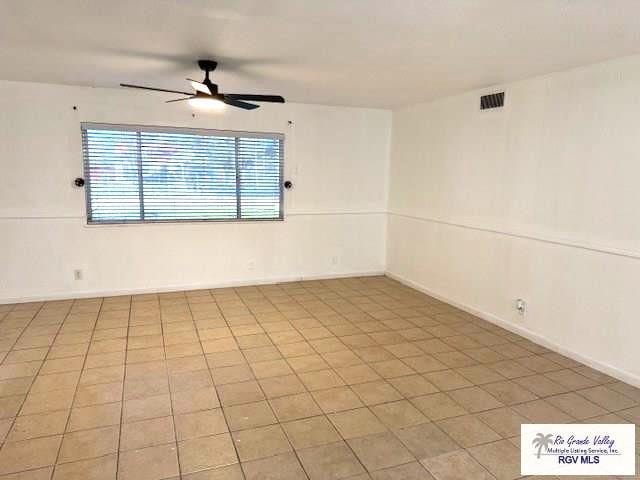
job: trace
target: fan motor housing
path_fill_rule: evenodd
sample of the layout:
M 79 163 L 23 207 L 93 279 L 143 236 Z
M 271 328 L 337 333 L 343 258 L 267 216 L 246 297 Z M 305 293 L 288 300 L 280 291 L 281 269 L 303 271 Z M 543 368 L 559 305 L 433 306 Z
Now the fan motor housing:
M 206 60 L 198 60 L 198 65 L 200 69 L 206 72 L 214 71 L 217 67 L 217 62 L 212 60 L 208 60 L 204 59 Z

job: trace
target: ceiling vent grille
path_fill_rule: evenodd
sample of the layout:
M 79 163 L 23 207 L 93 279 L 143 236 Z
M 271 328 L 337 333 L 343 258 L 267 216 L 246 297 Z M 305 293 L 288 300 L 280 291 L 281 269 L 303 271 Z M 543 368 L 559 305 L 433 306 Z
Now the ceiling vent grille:
M 504 106 L 504 97 L 505 93 L 503 92 L 496 93 L 482 96 L 481 95 L 480 108 L 482 110 L 497 108 L 500 108 Z

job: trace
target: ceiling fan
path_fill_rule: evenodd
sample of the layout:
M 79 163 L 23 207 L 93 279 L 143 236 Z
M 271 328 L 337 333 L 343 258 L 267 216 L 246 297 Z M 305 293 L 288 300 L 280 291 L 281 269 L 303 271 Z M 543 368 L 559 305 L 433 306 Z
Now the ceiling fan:
M 219 108 L 224 106 L 225 104 L 247 110 L 252 110 L 260 107 L 258 105 L 244 101 L 284 103 L 285 99 L 281 96 L 275 95 L 241 94 L 228 94 L 219 92 L 218 85 L 212 82 L 209 77 L 210 72 L 214 71 L 217 66 L 217 62 L 210 60 L 199 60 L 198 64 L 201 70 L 205 71 L 205 78 L 201 82 L 191 79 L 187 79 L 192 85 L 194 92 L 187 92 L 121 83 L 121 87 L 133 88 L 186 95 L 188 97 L 169 100 L 165 103 L 184 101 L 189 101 L 192 105 L 207 108 Z

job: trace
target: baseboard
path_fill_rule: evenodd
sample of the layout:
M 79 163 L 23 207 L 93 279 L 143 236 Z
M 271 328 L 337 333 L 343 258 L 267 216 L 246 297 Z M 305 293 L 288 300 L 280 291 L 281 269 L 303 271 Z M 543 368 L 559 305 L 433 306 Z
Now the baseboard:
M 301 281 L 325 280 L 356 277 L 382 276 L 386 273 L 382 271 L 360 271 L 357 272 L 281 277 L 260 278 L 217 283 L 179 284 L 161 287 L 154 287 L 118 290 L 88 290 L 73 292 L 64 292 L 41 295 L 27 296 L 8 298 L 0 298 L 0 305 L 31 302 L 63 300 L 68 299 L 102 297 L 151 293 L 161 293 L 177 291 L 222 288 L 262 285 Z
M 550 341 L 542 335 L 503 319 L 491 313 L 480 310 L 465 303 L 449 297 L 402 276 L 386 270 L 385 275 L 403 284 L 451 305 L 503 328 L 528 339 L 547 348 L 602 372 L 624 382 L 640 388 L 640 377 L 634 374 L 605 363 L 598 361 Z

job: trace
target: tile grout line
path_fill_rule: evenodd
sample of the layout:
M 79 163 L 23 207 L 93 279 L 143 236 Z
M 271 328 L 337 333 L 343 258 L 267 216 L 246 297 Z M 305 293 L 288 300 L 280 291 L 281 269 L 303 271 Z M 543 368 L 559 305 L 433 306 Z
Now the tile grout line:
M 198 341 L 200 349 L 204 357 L 207 368 L 208 375 L 212 383 L 212 387 L 216 394 L 222 415 L 224 419 L 228 434 L 234 450 L 235 457 L 243 479 L 247 478 L 246 477 L 242 468 L 240 458 L 229 424 L 227 417 L 226 417 L 224 408 L 220 399 L 210 367 L 208 363 L 200 335 L 199 329 L 195 321 L 191 304 L 187 296 L 185 296 L 191 319 Z M 228 323 L 219 306 L 211 294 L 209 290 L 207 290 L 224 319 L 225 323 L 229 327 Z M 230 465 L 223 465 L 225 466 L 214 467 L 214 469 L 219 468 L 223 468 Z M 180 474 L 182 475 L 182 466 L 179 465 Z M 177 433 L 176 435 L 176 442 L 177 440 Z M 175 420 L 174 422 L 174 428 L 175 426 Z M 207 469 L 201 470 L 206 471 Z
M 70 406 L 62 437 L 51 474 L 50 479 L 54 479 L 53 478 L 57 469 L 59 459 L 61 454 L 65 436 L 69 427 L 77 393 L 80 386 L 81 379 L 84 372 L 84 368 L 90 352 L 92 342 L 98 323 L 104 302 L 104 298 L 100 298 L 100 306 L 96 314 L 87 349 L 84 355 L 83 361 Z M 61 330 L 64 326 L 64 325 L 70 314 L 70 312 L 61 325 Z M 71 308 L 71 310 L 75 304 L 75 300 Z
M 178 436 L 176 422 L 176 414 L 174 410 L 173 403 L 174 392 L 171 386 L 171 382 L 166 351 L 164 324 L 162 304 L 162 297 L 158 295 L 158 302 L 160 321 L 160 326 L 163 354 L 167 381 L 167 385 L 169 390 L 169 404 L 174 437 L 174 442 L 176 454 L 176 458 L 178 469 L 178 477 L 182 478 L 182 467 L 180 459 L 180 453 Z M 159 419 L 163 417 L 155 417 Z M 186 301 L 186 295 L 184 295 Z M 202 350 L 201 345 L 200 348 Z
M 0 450 L 2 450 L 7 442 L 8 437 L 15 425 L 15 423 L 26 401 L 30 391 L 38 376 L 41 369 L 45 362 L 52 345 L 55 340 L 64 320 L 62 321 L 54 337 L 54 338 L 49 346 L 40 366 L 37 370 L 31 381 L 22 401 L 18 409 L 17 410 L 10 427 L 7 431 L 7 434 L 0 444 Z M 42 304 L 23 328 L 13 344 L 7 355 L 12 352 L 22 336 L 32 324 L 45 306 L 46 302 L 42 302 Z M 21 378 L 29 378 L 27 377 L 18 377 Z M 4 366 L 4 358 L 2 363 Z M 68 311 L 65 318 L 69 313 Z M 69 309 L 71 309 L 70 305 Z
M 313 402 L 319 409 L 322 413 L 322 415 L 317 415 L 306 417 L 299 418 L 290 421 L 297 421 L 315 417 L 318 416 L 323 416 L 329 423 L 333 425 L 327 414 L 318 406 L 310 391 L 307 386 L 300 378 L 297 371 L 291 367 L 290 363 L 288 362 L 287 357 L 283 356 L 282 358 L 284 361 L 292 371 L 292 375 L 296 377 L 301 384 L 305 390 L 306 394 L 309 395 Z M 307 476 L 308 478 L 310 474 L 305 467 L 299 456 L 298 451 L 290 442 L 289 435 L 285 432 L 287 431 L 282 428 L 282 424 L 273 410 L 272 403 L 272 398 L 282 398 L 289 395 L 271 398 L 265 395 L 266 402 L 269 406 L 273 413 L 277 421 L 276 425 L 279 425 L 283 431 L 291 448 L 293 453 Z M 343 438 L 341 438 L 340 442 L 333 442 L 336 443 L 340 443 L 346 445 L 346 446 L 363 469 L 365 472 L 369 472 L 362 463 L 359 458 L 352 449 L 348 442 Z M 303 338 L 306 343 L 309 343 L 307 339 L 300 331 L 293 322 L 294 320 L 289 320 L 287 317 L 287 321 L 292 324 L 293 329 Z M 311 312 L 308 311 L 304 306 L 300 305 L 298 301 L 294 299 L 294 300 L 306 313 L 310 315 L 310 318 L 313 318 L 320 323 Z M 321 356 L 321 353 L 314 347 L 310 344 L 311 348 L 315 351 L 317 355 Z M 276 306 L 274 306 L 277 310 L 286 317 L 285 313 Z M 262 390 L 262 387 L 258 379 L 256 377 L 256 382 Z M 271 378 L 277 378 L 278 376 L 272 377 L 266 377 L 262 379 Z M 260 324 L 260 322 L 256 320 L 257 323 Z M 247 362 L 250 368 L 250 363 Z M 278 350 L 280 349 L 275 345 Z
M 336 427 L 327 414 L 318 406 L 318 407 L 323 413 L 324 418 L 329 422 L 336 431 L 341 439 L 340 444 L 345 446 L 349 450 L 360 466 L 364 472 L 368 472 L 368 470 L 353 449 L 346 439 L 344 439 Z M 293 369 L 294 373 L 305 389 L 312 399 L 313 403 L 317 405 L 317 403 L 314 398 L 313 395 L 306 385 L 298 375 L 298 372 Z M 305 339 L 305 342 L 309 343 L 312 349 L 324 360 L 321 353 L 311 344 L 309 342 L 304 335 L 300 332 L 298 328 L 293 324 L 294 329 Z M 306 471 L 306 469 L 299 456 L 298 451 L 294 449 L 295 454 L 300 464 L 310 478 L 310 473 Z M 314 318 L 316 318 L 311 312 L 307 312 Z M 289 366 L 289 363 L 285 356 L 285 361 Z M 352 323 L 345 319 L 348 323 L 352 325 Z M 332 367 L 329 371 L 335 371 Z M 307 311 L 302 305 L 300 306 L 306 311 Z M 330 307 L 332 311 L 336 311 Z M 337 372 L 335 373 L 341 378 Z M 325 329 L 326 327 L 324 324 L 323 326 Z M 332 353 L 330 352 L 324 352 L 327 353 Z M 344 345 L 342 341 L 340 342 Z M 336 444 L 339 442 L 335 442 Z
M 419 397 L 440 394 L 447 394 L 451 392 L 471 388 L 481 388 L 481 385 L 472 385 L 474 386 L 463 387 L 447 390 L 443 390 L 409 397 L 405 396 L 398 392 L 403 398 L 399 400 L 391 400 L 362 405 L 362 406 L 327 413 L 323 412 L 322 414 L 306 416 L 295 419 L 294 421 L 312 418 L 318 416 L 326 416 L 335 413 L 347 412 L 365 408 L 369 409 L 382 405 L 386 405 L 399 402 L 404 400 L 413 404 L 412 400 Z M 477 415 L 507 408 L 512 409 L 512 407 L 517 406 L 536 401 L 544 400 L 569 393 L 579 393 L 579 389 L 558 394 L 549 395 L 530 400 L 508 404 L 484 410 L 479 410 L 475 412 L 468 411 L 464 414 L 456 415 L 428 421 L 422 423 L 435 423 L 450 419 L 458 418 L 466 416 L 477 416 Z M 305 390 L 305 393 L 310 393 L 313 397 L 313 393 L 342 387 L 351 389 L 355 385 L 362 385 L 369 382 L 361 382 L 359 383 L 351 384 L 314 390 Z M 576 420 L 587 420 L 610 414 L 614 415 L 618 412 L 626 410 L 629 408 L 623 408 L 616 410 L 607 410 L 607 413 L 602 413 Z M 254 381 L 260 386 L 258 378 L 253 380 L 244 380 L 237 382 L 231 382 L 223 384 L 221 386 L 232 385 L 236 385 L 249 382 Z M 265 402 L 274 399 L 278 399 L 299 394 L 287 394 L 285 395 L 278 395 L 269 397 L 265 395 Z M 280 378 L 284 376 L 296 376 L 293 374 L 281 375 L 263 378 L 262 380 L 267 380 L 276 378 Z M 250 403 L 256 403 L 256 401 L 250 401 L 248 402 L 236 403 L 231 406 L 246 405 Z M 97 427 L 89 427 L 76 430 L 74 432 L 85 431 L 94 429 Z M 419 375 L 417 374 L 411 374 L 406 376 L 392 377 L 389 379 L 403 378 L 409 376 Z M 30 437 L 29 439 L 43 438 L 52 435 L 40 435 L 42 436 Z M 117 402 L 105 402 L 94 405 L 107 405 Z M 91 384 L 92 385 L 104 385 L 113 382 L 101 382 L 103 383 Z M 156 419 L 166 417 L 161 415 L 156 417 L 150 417 L 147 419 Z M 238 431 L 243 431 L 247 429 L 239 429 Z M 600 384 L 599 386 L 604 386 L 607 384 Z M 377 381 L 386 381 L 384 379 Z M 563 409 L 553 406 L 561 410 Z M 140 363 L 147 363 L 145 362 L 137 362 Z M 30 378 L 28 377 L 20 377 L 23 378 Z M 355 396 L 358 393 L 354 392 Z M 584 397 L 586 400 L 590 400 Z
M 276 421 L 277 422 L 266 426 L 278 425 L 284 434 L 288 444 L 291 448 L 291 452 L 296 458 L 308 479 L 309 478 L 307 473 L 304 469 L 302 462 L 300 460 L 296 450 L 291 443 L 289 437 L 286 432 L 282 427 L 282 422 L 279 421 L 277 416 L 273 409 L 273 407 L 269 397 L 264 390 L 260 382 L 253 371 L 251 364 L 243 351 L 249 349 L 243 349 L 239 346 L 238 350 L 245 360 L 245 362 L 252 373 L 253 379 L 247 381 L 254 381 L 262 393 L 264 400 L 263 400 L 268 406 Z M 241 295 L 234 289 L 235 294 L 245 306 L 248 310 L 256 323 L 256 324 L 260 326 L 264 334 L 268 336 L 268 333 L 263 328 L 261 324 L 257 318 L 255 318 L 255 314 L 247 304 Z M 228 321 L 221 309 L 221 312 L 229 328 L 234 341 L 238 344 L 237 340 L 238 336 L 233 332 L 233 328 L 228 325 Z M 261 298 L 265 298 L 273 307 L 277 311 L 281 313 L 277 307 L 266 297 L 262 296 Z M 235 432 L 239 432 L 249 430 L 253 428 L 262 428 L 260 427 L 249 428 L 236 430 Z M 255 402 L 247 402 L 240 404 L 235 404 L 232 406 L 245 405 L 251 403 L 257 403 Z M 244 382 L 232 382 L 224 385 L 230 385 Z M 255 460 L 260 460 L 264 458 L 270 458 L 279 454 L 277 454 Z M 239 463 L 243 471 L 243 475 L 245 475 L 244 468 L 242 468 L 242 462 Z M 272 344 L 274 348 L 279 351 L 276 345 Z M 288 364 L 283 356 L 283 360 Z M 267 378 L 276 378 L 274 377 L 264 377 Z M 295 370 L 292 374 L 295 375 Z M 233 434 L 231 434 L 231 435 L 233 439 Z M 279 352 L 280 356 L 281 352 Z
M 363 403 L 364 407 L 358 407 L 361 408 L 365 408 L 379 421 L 385 428 L 385 432 L 380 433 L 383 434 L 389 433 L 395 438 L 406 448 L 407 448 L 403 441 L 396 436 L 394 429 L 387 427 L 378 417 L 375 412 L 371 410 L 371 406 L 366 404 L 355 391 L 355 394 L 360 400 Z M 360 458 L 353 449 L 349 441 L 342 436 L 327 414 L 325 414 L 328 420 L 338 432 L 338 433 L 342 439 L 341 443 L 345 444 L 359 464 L 360 464 L 366 473 L 372 473 L 362 462 Z M 414 406 L 416 408 L 413 404 L 410 399 L 406 398 L 405 395 L 401 394 L 397 390 L 393 385 L 387 381 L 391 378 L 399 378 L 397 377 L 384 377 L 380 376 L 382 379 L 378 381 L 384 381 L 385 383 L 389 383 L 392 389 L 396 390 L 397 393 L 399 393 L 403 400 Z M 407 449 L 407 450 L 411 455 L 413 459 L 412 462 L 407 462 L 407 464 L 412 463 L 415 461 L 419 463 L 426 470 L 427 470 L 417 457 L 411 451 Z M 425 413 L 418 409 L 429 421 L 424 423 L 436 423 L 429 418 Z M 423 374 L 416 371 L 415 373 L 409 374 L 405 376 L 419 375 L 423 378 Z M 371 367 L 370 363 L 376 363 L 374 362 L 366 362 L 360 357 L 359 357 L 363 362 L 364 365 Z M 353 352 L 353 347 L 345 345 L 349 350 Z M 352 391 L 351 385 L 345 383 L 347 388 L 348 388 Z M 354 437 L 353 439 L 359 438 L 363 438 L 370 435 L 364 435 L 366 436 Z M 401 359 L 392 353 L 396 358 L 406 365 Z M 460 446 L 455 440 L 451 439 L 455 445 Z M 384 402 L 385 403 L 394 403 L 394 400 L 389 402 Z M 344 378 L 341 377 L 337 371 L 336 372 L 342 379 L 344 382 Z M 450 438 L 446 432 L 442 432 L 448 437 Z M 384 348 L 383 344 L 377 346 Z M 408 366 L 409 368 L 413 370 L 412 366 Z M 395 465 L 391 468 L 397 467 L 399 465 Z M 335 367 L 331 369 L 335 371 Z M 352 325 L 354 323 L 348 322 Z M 368 381 L 363 383 L 369 383 Z M 372 406 L 377 406 L 377 404 Z M 351 410 L 356 410 L 355 408 Z
M 122 389 L 120 404 L 121 404 L 120 419 L 120 423 L 118 427 L 118 438 L 115 455 L 116 457 L 115 462 L 115 476 L 118 480 L 120 473 L 120 448 L 122 437 L 122 432 L 125 408 L 125 385 L 127 370 L 127 362 L 128 350 L 129 336 L 133 303 L 133 296 L 129 296 L 129 307 L 128 311 L 126 332 L 124 350 L 123 370 L 121 379 Z
M 347 439 L 344 438 L 334 423 L 335 422 L 332 422 L 330 417 L 326 414 L 324 414 L 324 410 L 320 409 L 323 413 L 328 422 L 331 424 L 338 434 L 341 439 L 340 445 L 345 445 L 351 454 L 356 460 L 364 472 L 370 473 L 369 471 L 366 467 L 363 462 L 354 450 L 350 443 L 349 443 Z M 374 415 L 375 419 L 377 417 L 374 412 L 371 411 L 369 407 L 365 405 L 365 407 L 370 413 Z M 332 368 L 331 367 L 330 371 L 335 371 L 336 375 L 340 378 L 342 378 L 336 370 Z M 320 352 L 312 345 L 312 349 L 313 347 L 315 351 L 316 349 L 317 354 L 321 356 Z M 349 320 L 345 318 L 345 321 L 349 323 L 349 324 L 353 326 L 353 323 L 349 321 Z M 349 346 L 345 345 L 342 341 L 341 342 L 347 349 L 352 350 Z M 386 425 L 384 425 L 386 432 L 390 432 L 391 431 L 386 428 Z M 345 385 L 351 390 L 352 390 L 349 385 Z M 336 312 L 335 311 L 334 309 L 330 307 L 332 311 Z M 313 394 L 310 394 L 312 398 L 313 398 Z M 305 387 L 306 389 L 306 385 L 302 382 Z M 323 326 L 326 328 L 325 324 Z M 338 337 L 334 335 L 337 339 Z M 328 353 L 332 353 L 330 352 L 325 352 Z M 411 454 L 412 456 L 413 458 L 413 454 Z M 356 395 L 357 397 L 357 392 Z M 315 399 L 314 402 L 315 404 Z M 296 455 L 297 457 L 297 452 Z
M 260 390 L 264 398 L 264 402 L 268 405 L 271 412 L 276 420 L 278 420 L 276 414 L 273 410 L 273 408 L 270 402 L 268 402 L 268 398 L 261 385 L 258 379 L 256 378 L 250 363 L 243 350 L 240 346 L 237 341 L 237 337 L 234 332 L 232 327 L 229 326 L 227 319 L 224 315 L 222 309 L 220 309 L 223 316 L 235 341 L 238 345 L 239 351 L 246 362 L 247 366 L 252 373 L 252 375 L 256 384 Z M 278 425 L 284 434 L 288 444 L 291 448 L 291 450 L 295 455 L 297 460 L 300 461 L 295 453 L 295 450 L 291 444 L 289 439 L 284 430 L 281 426 L 280 422 L 271 425 Z M 258 325 L 259 323 L 250 307 L 246 303 L 242 297 L 238 295 L 241 301 L 249 311 Z M 241 460 L 238 452 L 236 452 L 238 456 L 240 468 L 243 476 L 246 480 L 246 473 L 245 469 L 242 464 L 243 463 Z M 230 430 L 231 437 L 235 447 L 235 440 Z M 270 300 L 269 302 L 274 308 L 276 308 Z M 237 289 L 234 289 L 234 291 L 237 295 Z M 269 457 L 264 457 L 258 460 L 261 460 L 264 458 L 271 458 Z M 305 471 L 305 475 L 308 480 L 308 476 Z M 236 432 L 244 431 L 242 430 L 237 430 Z M 260 426 L 256 428 L 261 428 Z M 226 414 L 225 417 L 226 420 Z M 215 384 L 215 379 L 214 382 Z M 248 402 L 251 403 L 253 402 Z
M 310 475 L 306 470 L 299 456 L 297 451 L 292 443 L 286 430 L 282 426 L 282 422 L 280 422 L 269 398 L 264 391 L 261 384 L 260 385 L 259 379 L 255 378 L 255 374 L 242 349 L 240 349 L 241 352 L 246 361 L 249 368 L 254 376 L 256 384 L 257 384 L 265 399 L 265 400 L 277 421 L 276 425 L 278 425 L 280 429 L 283 433 L 291 450 L 291 452 L 295 457 L 307 479 L 310 479 Z M 277 308 L 271 301 L 267 299 L 267 300 L 277 311 Z M 255 318 L 255 316 L 253 312 L 249 306 L 247 306 L 253 317 Z M 257 324 L 260 325 L 264 333 L 264 330 L 259 321 L 256 319 L 255 320 Z M 246 304 L 241 297 L 241 301 Z M 269 336 L 268 335 L 265 331 L 265 335 Z M 243 475 L 244 473 L 244 467 L 243 470 Z M 233 329 L 232 332 L 233 335 Z

